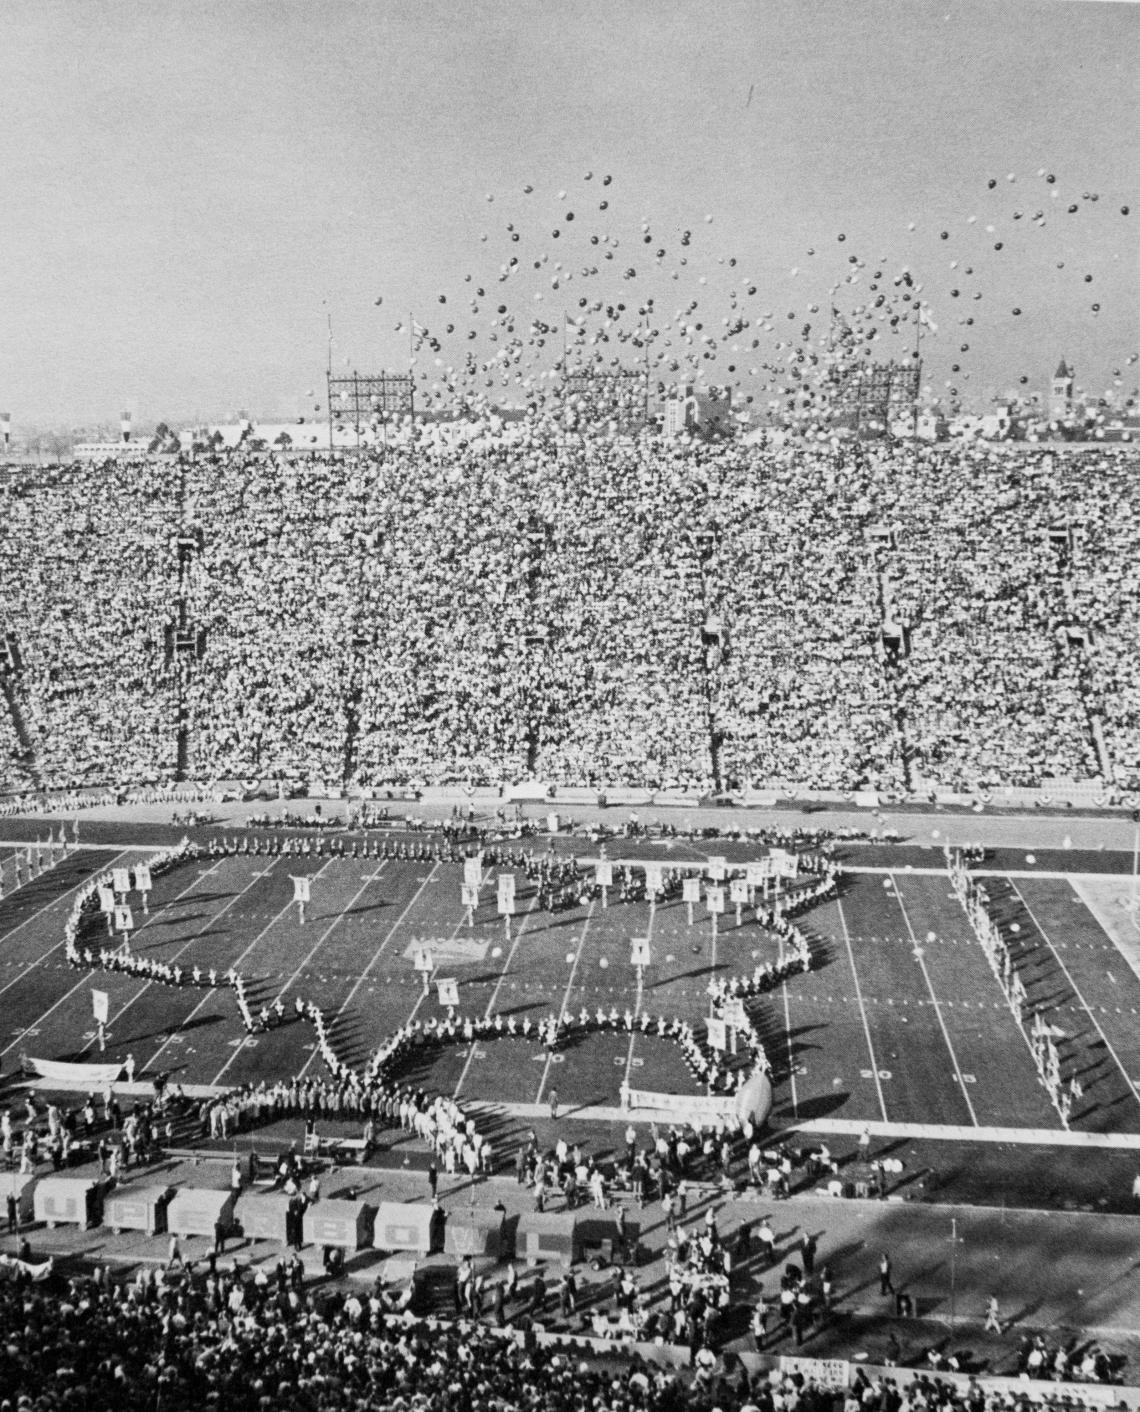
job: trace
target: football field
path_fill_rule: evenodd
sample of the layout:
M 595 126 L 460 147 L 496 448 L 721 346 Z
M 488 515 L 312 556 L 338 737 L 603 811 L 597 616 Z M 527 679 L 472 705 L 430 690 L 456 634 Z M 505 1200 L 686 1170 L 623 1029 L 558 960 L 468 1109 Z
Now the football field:
M 672 1038 L 657 1035 L 657 1018 L 686 1020 L 702 1031 L 710 979 L 744 975 L 777 956 L 778 943 L 745 906 L 739 926 L 731 906 L 714 929 L 703 904 L 648 903 L 593 900 L 562 912 L 539 909 L 537 888 L 516 870 L 517 910 L 509 931 L 495 909 L 496 867 L 487 867 L 474 927 L 460 906 L 461 865 L 451 862 L 231 853 L 181 865 L 156 880 L 146 916 L 135 897 L 135 953 L 206 973 L 234 968 L 245 977 L 253 1012 L 280 1001 L 286 1018 L 267 1031 L 247 1035 L 231 990 L 70 968 L 64 961 L 63 930 L 78 888 L 93 871 L 147 859 L 148 848 L 83 847 L 15 888 L 10 846 L 0 851 L 0 1060 L 8 1073 L 22 1056 L 83 1062 L 134 1057 L 137 1075 L 215 1088 L 325 1073 L 312 1024 L 295 1016 L 296 998 L 321 1008 L 336 1055 L 356 1068 L 400 1025 L 444 1018 L 434 981 L 455 978 L 461 1016 L 513 1018 L 516 1028 L 550 1015 L 630 1014 L 634 1023 L 574 1037 L 552 1054 L 534 1037 L 497 1035 L 421 1050 L 406 1070 L 406 1081 L 457 1096 L 525 1110 L 557 1095 L 563 1110 L 618 1106 L 620 1085 L 683 1096 L 705 1091 Z M 1028 1040 L 1010 1010 L 933 849 L 847 847 L 838 896 L 815 903 L 795 920 L 810 939 L 812 969 L 747 1002 L 773 1067 L 776 1126 L 918 1125 L 933 1130 L 1023 1129 L 1062 1135 L 1062 1124 L 1039 1079 Z M 1057 868 L 1069 860 L 1054 852 L 1026 868 L 983 868 L 995 918 L 1009 942 L 1029 1003 L 1057 1037 L 1064 1081 L 1079 1080 L 1070 1126 L 1075 1131 L 1140 1134 L 1140 985 L 1123 924 L 1112 938 L 1101 921 L 1126 879 Z M 699 862 L 706 855 L 696 842 L 638 840 L 609 849 L 616 864 Z M 92 1018 L 92 988 L 109 993 L 106 1053 L 100 1056 Z M 759 844 L 709 844 L 734 866 L 764 854 Z M 651 959 L 640 987 L 629 957 L 632 937 L 648 937 Z M 304 873 L 311 878 L 312 902 L 301 924 L 290 878 Z M 557 847 L 587 860 L 598 853 L 587 840 L 559 838 Z M 426 989 L 412 959 L 425 946 L 431 950 L 433 984 Z

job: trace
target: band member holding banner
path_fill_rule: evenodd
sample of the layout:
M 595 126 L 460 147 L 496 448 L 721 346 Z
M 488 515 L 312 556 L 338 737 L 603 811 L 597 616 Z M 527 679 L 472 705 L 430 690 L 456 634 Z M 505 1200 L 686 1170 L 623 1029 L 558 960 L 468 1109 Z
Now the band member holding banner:
M 125 903 L 114 905 L 113 912 L 114 929 L 122 933 L 122 946 L 125 951 L 130 952 L 130 935 L 134 928 L 133 916 L 130 907 Z
M 515 911 L 515 876 L 511 873 L 503 873 L 498 876 L 497 883 L 497 912 L 504 917 L 506 938 L 510 940 L 510 920 Z
M 308 876 L 290 876 L 294 886 L 294 895 L 293 899 L 298 905 L 298 914 L 300 925 L 305 923 L 305 905 L 311 901 L 311 882 Z
M 148 897 L 152 884 L 149 866 L 145 864 L 136 864 L 134 870 L 134 878 L 135 888 L 141 895 L 144 914 L 149 916 Z
M 101 1053 L 105 1052 L 106 1027 L 109 1015 L 109 993 L 93 989 L 91 993 L 93 1009 L 93 1015 L 96 1025 L 98 1046 Z

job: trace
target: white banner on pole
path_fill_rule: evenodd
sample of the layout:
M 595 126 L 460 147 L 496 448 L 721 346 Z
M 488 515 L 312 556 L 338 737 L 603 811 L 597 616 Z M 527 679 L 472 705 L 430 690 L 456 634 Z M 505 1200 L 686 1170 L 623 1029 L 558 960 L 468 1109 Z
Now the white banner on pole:
M 682 880 L 682 897 L 684 902 L 689 903 L 699 902 L 701 894 L 701 880 L 697 877 L 687 877 Z
M 441 1006 L 452 1008 L 457 1007 L 459 1003 L 458 983 L 456 978 L 445 978 L 437 980 L 437 989 L 438 1001 Z
M 137 864 L 134 869 L 135 889 L 141 893 L 148 893 L 152 888 L 152 881 L 149 865 Z
M 748 1023 L 743 999 L 737 998 L 727 1001 L 724 1006 L 722 1017 L 727 1024 L 739 1029 L 746 1028 Z
M 478 887 L 464 882 L 461 886 L 461 905 L 465 908 L 477 908 L 479 905 L 479 892 Z
M 613 867 L 612 862 L 605 860 L 599 860 L 595 865 L 595 884 L 600 887 L 609 887 L 613 885 Z
M 116 930 L 124 932 L 132 931 L 134 927 L 132 911 L 129 906 L 123 905 L 114 907 L 114 926 Z
M 707 1034 L 709 1046 L 715 1050 L 724 1051 L 727 1046 L 727 1026 L 723 1019 L 709 1018 L 707 1022 Z
M 509 916 L 514 914 L 515 908 L 515 881 L 514 874 L 499 874 L 497 881 L 497 909 L 500 915 Z
M 113 913 L 115 909 L 115 896 L 113 887 L 100 884 L 98 887 L 98 892 L 100 908 L 103 913 L 109 915 Z
M 706 872 L 707 876 L 715 881 L 722 881 L 726 875 L 727 864 L 725 856 L 710 856 L 707 861 Z
M 796 855 L 785 850 L 773 848 L 770 852 L 771 865 L 776 876 L 788 878 L 796 878 L 798 869 L 798 859 Z
M 106 1024 L 109 1019 L 109 993 L 93 989 L 91 994 L 93 1009 L 93 1017 L 96 1022 Z
M 709 886 L 706 891 L 706 906 L 711 913 L 723 913 L 725 909 L 725 892 L 723 886 Z
M 464 860 L 464 884 L 478 890 L 481 882 L 482 872 L 482 860 L 481 854 L 474 857 L 469 857 Z
M 744 879 L 734 878 L 729 881 L 729 895 L 731 903 L 735 905 L 747 904 L 748 898 L 748 884 Z
M 647 893 L 651 896 L 656 892 L 663 890 L 663 865 L 656 863 L 646 863 L 645 868 L 646 887 Z
M 123 895 L 131 890 L 130 870 L 125 867 L 114 867 L 112 871 L 112 880 L 113 890 L 118 894 Z
M 431 947 L 417 946 L 413 954 L 413 968 L 418 972 L 429 974 L 434 968 L 434 959 Z
M 651 958 L 650 941 L 648 937 L 636 937 L 631 939 L 631 964 L 635 967 L 643 967 L 651 964 Z
M 748 863 L 746 869 L 746 884 L 751 887 L 761 886 L 771 875 L 771 870 L 767 859 Z
M 306 876 L 292 876 L 294 887 L 294 894 L 293 901 L 305 904 L 311 900 L 311 885 L 310 878 Z

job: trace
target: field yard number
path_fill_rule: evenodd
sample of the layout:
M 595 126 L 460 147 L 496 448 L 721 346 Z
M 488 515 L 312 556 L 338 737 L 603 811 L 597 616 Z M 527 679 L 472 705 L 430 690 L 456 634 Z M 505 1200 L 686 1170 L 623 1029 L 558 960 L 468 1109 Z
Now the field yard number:
M 877 1076 L 880 1080 L 890 1080 L 892 1077 L 892 1071 L 884 1068 L 879 1070 L 861 1069 L 861 1077 L 865 1079 L 871 1079 Z

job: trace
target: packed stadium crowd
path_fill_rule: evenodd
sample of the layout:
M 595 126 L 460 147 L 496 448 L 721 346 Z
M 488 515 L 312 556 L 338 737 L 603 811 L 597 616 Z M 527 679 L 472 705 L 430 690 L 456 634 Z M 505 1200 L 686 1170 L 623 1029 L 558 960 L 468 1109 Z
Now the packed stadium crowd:
M 581 1356 L 583 1349 L 505 1334 L 470 1316 L 458 1324 L 423 1323 L 393 1312 L 384 1290 L 306 1286 L 295 1260 L 251 1273 L 204 1261 L 188 1267 L 178 1253 L 178 1268 L 144 1267 L 130 1280 L 114 1279 L 106 1266 L 86 1277 L 31 1283 L 27 1276 L 0 1281 L 0 1412 L 57 1412 L 86 1407 L 201 1409 L 295 1408 L 302 1412 L 333 1412 L 382 1408 L 397 1412 L 456 1412 L 544 1408 L 567 1412 L 712 1412 L 990 1412 L 1026 1412 L 1050 1406 L 1037 1382 L 1011 1390 L 981 1381 L 959 1382 L 929 1374 L 900 1376 L 859 1369 L 850 1387 L 834 1386 L 804 1370 L 763 1369 L 750 1373 L 740 1359 L 718 1357 L 705 1347 L 691 1372 L 655 1365 L 635 1355 L 621 1362 Z M 520 1295 L 510 1317 L 517 1331 L 537 1326 Z M 1065 1407 L 1076 1412 L 1084 1405 L 1066 1396 Z
M 1091 718 L 1098 717 L 1120 787 L 1140 785 L 1137 571 L 1129 551 L 1140 526 L 1135 450 L 800 443 L 781 448 L 620 440 L 562 443 L 534 438 L 514 444 L 454 440 L 303 459 L 238 453 L 181 464 L 162 459 L 77 465 L 0 486 L 0 628 L 17 647 L 6 672 L 44 783 L 58 789 L 105 783 L 160 787 L 179 765 L 178 712 L 185 711 L 182 771 L 197 782 L 282 776 L 324 783 L 502 783 L 532 775 L 556 785 L 710 788 L 781 782 L 793 787 L 896 790 L 914 782 L 966 789 L 1099 777 Z M 5 718 L 3 787 L 27 785 L 28 763 Z

